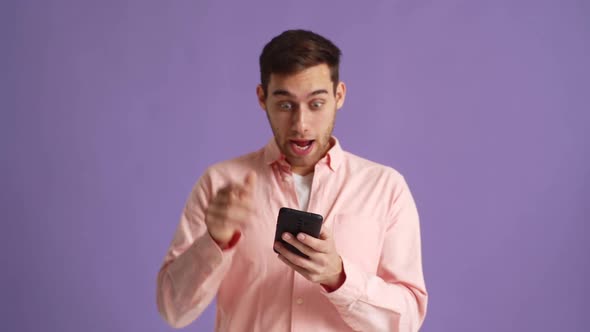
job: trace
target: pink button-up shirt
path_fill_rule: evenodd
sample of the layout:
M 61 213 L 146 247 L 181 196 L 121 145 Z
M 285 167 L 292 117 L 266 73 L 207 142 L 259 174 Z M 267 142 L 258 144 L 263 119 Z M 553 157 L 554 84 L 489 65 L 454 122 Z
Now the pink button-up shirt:
M 346 279 L 341 287 L 328 294 L 321 285 L 310 282 L 279 260 L 273 249 L 277 213 L 281 207 L 299 208 L 290 168 L 273 139 L 262 150 L 209 167 L 194 187 L 181 217 L 180 223 L 158 276 L 157 287 L 157 302 L 160 313 L 172 326 L 185 326 L 197 318 L 217 294 L 216 331 L 417 331 L 425 318 L 427 298 L 422 268 L 419 219 L 411 193 L 403 177 L 393 169 L 364 159 L 342 150 L 335 137 L 335 144 L 323 159 L 316 164 L 311 188 L 308 211 L 324 215 L 324 226 L 332 229 L 337 249 L 342 258 Z M 208 234 L 204 220 L 207 207 L 216 191 L 231 182 L 242 183 L 247 173 L 253 169 L 258 174 L 255 192 L 256 213 L 234 247 L 222 251 Z

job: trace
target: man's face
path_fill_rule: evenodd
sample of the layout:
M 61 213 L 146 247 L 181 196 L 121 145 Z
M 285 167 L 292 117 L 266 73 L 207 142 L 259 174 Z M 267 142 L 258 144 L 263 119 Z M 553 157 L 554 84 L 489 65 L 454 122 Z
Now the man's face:
M 329 68 L 325 63 L 305 69 L 295 74 L 287 75 L 271 74 L 268 86 L 268 93 L 266 97 L 261 86 L 257 86 L 257 93 L 260 105 L 266 111 L 277 145 L 292 167 L 292 171 L 298 174 L 304 175 L 312 171 L 315 165 L 326 153 L 330 148 L 332 143 L 330 139 L 334 125 L 336 112 L 343 105 L 345 94 L 345 86 L 341 81 L 337 85 L 335 92 Z

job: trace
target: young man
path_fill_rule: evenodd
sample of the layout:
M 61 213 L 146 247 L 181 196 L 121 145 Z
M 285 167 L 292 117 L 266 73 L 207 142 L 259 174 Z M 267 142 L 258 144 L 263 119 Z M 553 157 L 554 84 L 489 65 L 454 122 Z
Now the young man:
M 338 74 L 340 51 L 332 42 L 312 32 L 292 29 L 272 39 L 265 47 L 260 57 L 261 83 L 257 88 L 258 101 L 267 116 L 275 137 L 257 152 L 211 166 L 201 177 L 190 195 L 173 241 L 158 276 L 157 299 L 159 311 L 169 324 L 179 327 L 192 323 L 217 294 L 217 331 L 417 331 L 425 318 L 427 297 L 422 271 L 419 220 L 414 202 L 404 178 L 393 169 L 364 159 L 344 151 L 332 132 L 337 111 L 344 103 L 346 89 Z M 320 237 L 284 234 L 282 238 L 308 256 L 304 258 L 289 251 L 278 242 L 273 243 L 278 211 L 283 206 L 316 213 L 325 217 Z

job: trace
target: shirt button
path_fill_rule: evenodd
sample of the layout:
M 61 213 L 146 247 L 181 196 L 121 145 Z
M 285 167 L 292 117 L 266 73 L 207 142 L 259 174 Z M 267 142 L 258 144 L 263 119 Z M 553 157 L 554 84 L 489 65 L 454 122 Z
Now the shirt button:
M 303 304 L 303 299 L 301 298 L 297 298 L 296 301 L 297 304 L 299 305 Z

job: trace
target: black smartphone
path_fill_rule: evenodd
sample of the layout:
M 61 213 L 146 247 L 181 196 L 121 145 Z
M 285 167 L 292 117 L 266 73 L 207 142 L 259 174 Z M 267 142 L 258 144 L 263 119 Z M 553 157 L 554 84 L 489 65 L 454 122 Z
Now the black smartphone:
M 299 233 L 304 233 L 319 239 L 319 237 L 323 221 L 323 217 L 318 214 L 283 207 L 279 211 L 275 236 L 275 241 L 281 242 L 289 251 L 306 258 L 310 258 L 309 257 L 282 239 L 282 234 L 287 232 L 295 236 Z

